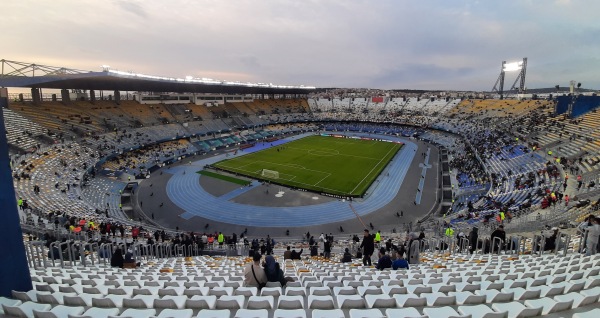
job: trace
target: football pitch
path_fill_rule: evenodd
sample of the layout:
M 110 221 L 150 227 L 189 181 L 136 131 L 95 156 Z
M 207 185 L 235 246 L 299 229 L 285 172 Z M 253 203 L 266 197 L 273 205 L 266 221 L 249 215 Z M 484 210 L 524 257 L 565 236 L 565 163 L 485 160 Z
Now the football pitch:
M 327 137 L 323 136 L 311 136 L 286 143 L 282 145 L 212 164 L 216 168 L 246 176 L 287 186 L 343 196 L 362 196 L 371 184 L 401 148 L 402 144 L 382 141 Z M 274 173 L 263 174 L 264 169 L 274 171 Z

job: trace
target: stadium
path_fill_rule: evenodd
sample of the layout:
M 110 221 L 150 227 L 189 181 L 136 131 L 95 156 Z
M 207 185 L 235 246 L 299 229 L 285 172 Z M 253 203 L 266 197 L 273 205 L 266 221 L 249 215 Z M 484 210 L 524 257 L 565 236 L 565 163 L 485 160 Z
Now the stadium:
M 188 76 L 176 77 L 117 70 L 107 65 L 84 70 L 66 65 L 0 59 L 0 159 L 1 163 L 0 202 L 4 212 L 0 228 L 0 317 L 190 317 L 307 318 L 430 317 L 598 317 L 600 310 L 599 206 L 600 202 L 600 125 L 598 92 L 570 79 L 550 88 L 526 88 L 531 77 L 539 81 L 539 69 L 528 70 L 528 57 L 514 62 L 502 61 L 498 78 L 488 77 L 492 90 L 334 88 L 323 85 L 292 85 Z

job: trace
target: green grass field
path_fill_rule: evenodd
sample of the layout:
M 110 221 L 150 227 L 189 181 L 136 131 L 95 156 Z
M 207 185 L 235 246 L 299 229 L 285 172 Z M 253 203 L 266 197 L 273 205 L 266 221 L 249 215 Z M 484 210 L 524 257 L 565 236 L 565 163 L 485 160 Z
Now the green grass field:
M 371 184 L 400 149 L 402 144 L 386 142 L 345 138 L 340 138 L 316 136 L 310 136 L 279 146 L 234 158 L 221 161 L 213 165 L 217 168 L 258 179 L 269 180 L 283 185 L 342 196 L 362 196 Z M 279 178 L 268 178 L 261 175 L 263 169 L 278 171 Z

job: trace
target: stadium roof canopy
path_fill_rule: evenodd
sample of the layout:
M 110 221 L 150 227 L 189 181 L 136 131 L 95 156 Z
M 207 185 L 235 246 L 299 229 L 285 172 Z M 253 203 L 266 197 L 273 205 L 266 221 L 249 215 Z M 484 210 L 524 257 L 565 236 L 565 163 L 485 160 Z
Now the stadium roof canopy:
M 202 79 L 189 77 L 183 78 L 174 78 L 154 76 L 112 70 L 106 67 L 101 72 L 86 71 L 4 60 L 0 60 L 2 68 L 0 76 L 0 87 L 20 87 L 58 89 L 107 90 L 154 92 L 192 93 L 254 94 L 308 94 L 317 88 L 309 86 L 291 86 L 256 83 L 232 82 L 202 78 Z

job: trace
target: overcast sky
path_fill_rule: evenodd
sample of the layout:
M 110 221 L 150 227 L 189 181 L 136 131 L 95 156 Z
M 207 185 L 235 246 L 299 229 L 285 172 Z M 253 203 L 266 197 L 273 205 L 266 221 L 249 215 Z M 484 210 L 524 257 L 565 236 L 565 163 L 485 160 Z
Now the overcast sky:
M 600 0 L 506 0 L 502 1 L 438 0 L 384 0 L 292 0 L 288 1 L 260 0 L 2 0 L 0 24 L 0 58 L 90 70 L 100 70 L 100 65 L 107 64 L 116 69 L 160 76 L 184 77 L 188 75 L 235 81 L 314 85 L 320 87 L 347 87 L 478 90 L 490 90 L 498 76 L 502 60 L 513 61 L 528 57 L 527 86 L 531 88 L 566 86 L 571 79 L 580 82 L 584 88 L 600 88 Z M 506 83 L 509 88 L 517 74 L 509 72 Z

